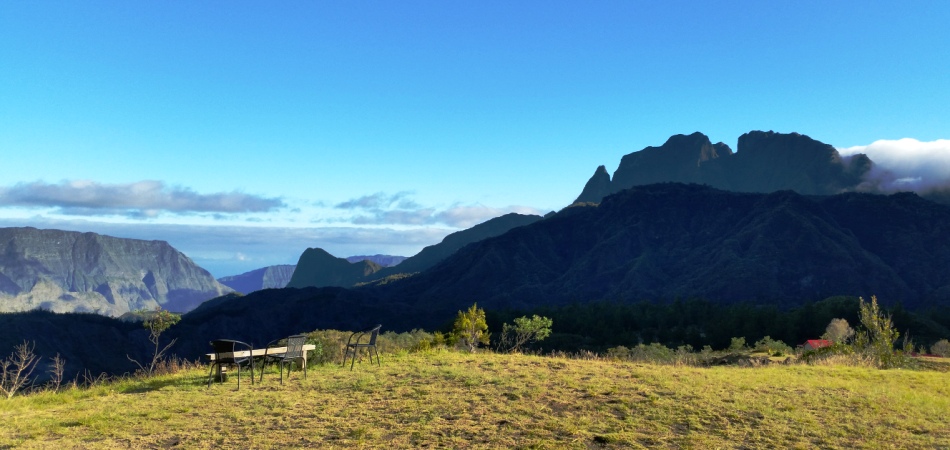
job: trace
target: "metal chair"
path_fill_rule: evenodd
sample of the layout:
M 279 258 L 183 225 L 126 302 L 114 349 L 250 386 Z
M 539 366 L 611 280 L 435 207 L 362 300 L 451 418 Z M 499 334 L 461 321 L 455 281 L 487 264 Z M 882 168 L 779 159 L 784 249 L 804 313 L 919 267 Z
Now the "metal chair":
M 347 342 L 343 362 L 343 367 L 345 367 L 346 358 L 351 355 L 351 371 L 355 363 L 355 359 L 360 348 L 364 348 L 368 349 L 372 348 L 373 354 L 368 355 L 372 364 L 372 355 L 376 355 L 377 364 L 381 367 L 380 361 L 376 346 L 376 341 L 381 325 L 377 324 L 374 327 L 352 333 Z M 360 343 L 361 339 L 368 334 L 369 340 L 365 343 Z
M 251 383 L 254 384 L 253 380 L 254 376 L 254 358 L 252 357 L 253 347 L 249 344 L 240 341 L 224 339 L 210 341 L 210 344 L 213 348 L 215 357 L 210 366 L 208 387 L 211 386 L 213 372 L 216 365 L 220 375 L 221 371 L 221 367 L 226 364 L 238 366 L 238 389 L 240 388 L 241 374 L 241 366 L 250 366 L 251 374 Z M 236 357 L 234 352 L 241 352 L 246 350 L 247 356 Z
M 288 365 L 288 378 L 294 361 L 300 360 L 303 367 L 305 379 L 307 375 L 307 368 L 304 362 L 305 358 L 303 347 L 306 342 L 307 336 L 302 334 L 300 335 L 294 335 L 286 338 L 286 352 L 281 353 L 267 354 L 280 340 L 273 341 L 268 344 L 263 358 L 260 380 L 263 381 L 264 368 L 268 362 L 278 363 L 280 370 L 281 386 L 283 382 L 283 376 L 284 364 Z

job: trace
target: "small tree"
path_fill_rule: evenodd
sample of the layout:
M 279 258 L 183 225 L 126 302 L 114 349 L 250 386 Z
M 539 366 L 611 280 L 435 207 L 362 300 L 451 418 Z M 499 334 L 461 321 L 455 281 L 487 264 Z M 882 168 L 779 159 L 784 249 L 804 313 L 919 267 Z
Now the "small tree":
M 530 319 L 526 316 L 514 319 L 514 325 L 505 323 L 503 326 L 502 336 L 499 343 L 499 348 L 514 352 L 519 351 L 521 347 L 530 342 L 534 342 L 543 340 L 551 334 L 552 319 L 536 315 L 533 315 Z
M 458 337 L 459 342 L 468 347 L 471 352 L 475 351 L 479 343 L 487 345 L 490 341 L 490 335 L 486 321 L 484 310 L 477 308 L 477 303 L 471 306 L 466 312 L 460 311 L 454 324 L 453 334 Z
M 840 318 L 833 318 L 826 328 L 825 332 L 821 337 L 824 339 L 837 343 L 846 343 L 850 338 L 854 336 L 855 332 L 850 326 L 846 319 Z
M 876 297 L 872 295 L 870 303 L 865 303 L 864 299 L 859 297 L 859 315 L 861 323 L 865 330 L 855 336 L 855 345 L 857 350 L 862 351 L 875 360 L 880 368 L 886 368 L 899 367 L 905 364 L 904 355 L 894 351 L 894 345 L 899 337 L 899 333 L 894 327 L 890 316 L 880 310 Z
M 141 370 L 149 376 L 152 376 L 157 366 L 163 359 L 165 354 L 169 348 L 173 346 L 177 339 L 173 339 L 163 348 L 159 348 L 160 337 L 163 332 L 180 321 L 180 315 L 164 310 L 157 306 L 154 312 L 141 312 L 144 317 L 143 326 L 149 330 L 149 340 L 154 346 L 153 354 L 151 362 L 147 368 L 136 360 L 128 357 L 133 362 L 137 364 Z
M 13 353 L 8 357 L 0 362 L 0 390 L 8 399 L 14 396 L 18 392 L 32 382 L 31 376 L 40 358 L 34 353 L 35 344 L 25 341 L 23 343 L 15 347 Z
M 51 390 L 58 391 L 61 386 L 63 380 L 65 369 L 65 360 L 57 353 L 55 357 L 53 357 L 47 372 L 50 374 L 50 381 L 48 385 Z

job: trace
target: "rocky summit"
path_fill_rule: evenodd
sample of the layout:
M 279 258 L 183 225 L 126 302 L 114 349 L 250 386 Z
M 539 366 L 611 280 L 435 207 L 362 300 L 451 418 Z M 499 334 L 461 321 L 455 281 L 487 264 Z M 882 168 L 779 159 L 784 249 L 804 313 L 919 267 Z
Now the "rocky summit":
M 736 153 L 722 142 L 713 144 L 707 136 L 698 132 L 688 135 L 673 135 L 661 147 L 650 147 L 624 156 L 611 180 L 603 166 L 599 167 L 574 203 L 598 203 L 606 196 L 632 187 L 664 182 L 695 183 L 730 191 L 767 193 L 782 190 L 790 190 L 807 195 L 827 195 L 864 190 L 859 187 L 872 166 L 871 160 L 863 154 L 845 158 L 832 146 L 798 133 L 784 133 L 752 131 L 739 137 Z
M 209 273 L 166 242 L 117 238 L 91 233 L 26 228 L 0 228 L 0 312 L 26 311 L 39 308 L 57 312 L 92 312 L 112 316 L 119 316 L 132 310 L 161 308 L 176 312 L 189 311 L 205 300 L 229 293 L 231 289 L 217 282 Z

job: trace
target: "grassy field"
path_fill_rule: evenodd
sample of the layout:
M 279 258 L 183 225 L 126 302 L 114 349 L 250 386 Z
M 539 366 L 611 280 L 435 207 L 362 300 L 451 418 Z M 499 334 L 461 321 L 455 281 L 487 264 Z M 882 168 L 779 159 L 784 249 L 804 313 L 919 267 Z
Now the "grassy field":
M 335 366 L 312 367 L 306 380 L 298 370 L 281 387 L 276 371 L 266 373 L 263 384 L 250 385 L 245 377 L 238 392 L 235 377 L 207 388 L 207 371 L 196 369 L 170 376 L 114 382 L 90 388 L 31 394 L 0 402 L 0 448 L 580 448 L 950 448 L 950 372 L 934 370 L 917 371 L 795 365 L 788 366 L 695 368 L 536 356 L 442 351 L 384 356 L 382 368 L 364 362 L 353 371 Z

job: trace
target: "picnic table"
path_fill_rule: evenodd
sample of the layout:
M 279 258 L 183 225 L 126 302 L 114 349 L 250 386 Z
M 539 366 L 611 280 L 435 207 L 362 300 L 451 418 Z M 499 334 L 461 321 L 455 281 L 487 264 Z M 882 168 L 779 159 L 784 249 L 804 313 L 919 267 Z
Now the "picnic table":
M 246 350 L 226 353 L 222 353 L 222 357 L 233 356 L 236 358 L 249 357 L 262 357 L 266 355 L 281 355 L 287 352 L 287 346 L 282 347 L 257 348 L 250 351 Z M 303 364 L 306 365 L 307 361 L 307 352 L 317 349 L 315 344 L 305 344 L 303 347 Z M 217 372 L 216 380 L 223 380 L 221 367 L 219 364 Z M 209 361 L 214 361 L 216 358 L 216 353 L 207 353 L 206 356 Z

